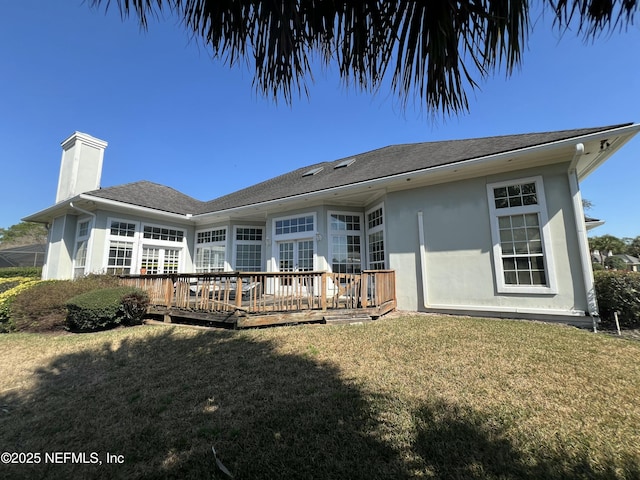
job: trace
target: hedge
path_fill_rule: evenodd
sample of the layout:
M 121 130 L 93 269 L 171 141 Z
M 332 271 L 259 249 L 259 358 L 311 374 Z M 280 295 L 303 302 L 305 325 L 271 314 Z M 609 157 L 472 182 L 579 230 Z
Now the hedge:
M 603 270 L 594 272 L 596 294 L 601 318 L 606 322 L 614 322 L 614 312 L 618 312 L 618 316 L 621 326 L 628 328 L 640 328 L 640 272 L 622 271 Z
M 127 324 L 137 323 L 145 313 L 148 302 L 148 297 L 144 291 L 130 287 L 115 287 L 95 290 L 78 295 L 69 300 L 66 305 L 68 311 L 66 324 L 68 329 L 74 331 L 94 331 L 113 327 L 122 323 Z
M 29 277 L 33 279 L 40 279 L 42 274 L 42 267 L 5 267 L 0 269 L 0 278 L 21 277 Z

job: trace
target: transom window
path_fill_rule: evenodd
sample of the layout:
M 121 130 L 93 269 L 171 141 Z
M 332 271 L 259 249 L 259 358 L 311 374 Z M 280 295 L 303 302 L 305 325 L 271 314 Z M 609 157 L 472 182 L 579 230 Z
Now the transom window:
M 112 236 L 133 237 L 135 236 L 136 225 L 135 223 L 131 223 L 119 221 L 112 221 L 111 224 L 110 233 Z
M 367 214 L 368 228 L 372 229 L 383 224 L 383 215 L 382 206 L 372 211 Z
M 184 232 L 181 230 L 145 225 L 143 228 L 143 238 L 148 239 L 168 241 L 178 242 L 182 242 L 184 237 Z
M 494 199 L 496 209 L 515 207 L 538 204 L 535 182 L 528 182 L 530 183 L 517 184 L 494 188 Z
M 226 240 L 226 227 L 221 229 L 216 229 L 205 231 L 197 232 L 196 239 L 196 243 L 200 244 L 204 243 L 219 242 Z
M 275 234 L 280 235 L 303 232 L 310 232 L 314 231 L 314 218 L 312 214 L 307 216 L 303 216 L 277 220 L 275 222 Z
M 263 231 L 262 227 L 236 227 L 236 241 L 262 241 Z
M 547 218 L 542 177 L 535 177 L 530 179 L 487 185 L 491 215 L 494 261 L 498 291 L 506 293 L 555 293 L 555 278 L 553 274 L 551 251 L 549 241 L 549 227 Z

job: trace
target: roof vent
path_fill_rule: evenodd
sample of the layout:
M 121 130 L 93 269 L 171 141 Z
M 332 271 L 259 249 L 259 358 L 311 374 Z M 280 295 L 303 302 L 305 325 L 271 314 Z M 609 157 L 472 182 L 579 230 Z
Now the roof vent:
M 324 168 L 324 167 L 320 166 L 322 167 L 316 167 L 309 170 L 302 174 L 303 177 L 316 175 L 317 174 L 321 172 Z
M 337 169 L 346 167 L 352 165 L 356 160 L 355 156 L 351 158 L 343 160 L 336 165 L 335 164 L 334 169 Z

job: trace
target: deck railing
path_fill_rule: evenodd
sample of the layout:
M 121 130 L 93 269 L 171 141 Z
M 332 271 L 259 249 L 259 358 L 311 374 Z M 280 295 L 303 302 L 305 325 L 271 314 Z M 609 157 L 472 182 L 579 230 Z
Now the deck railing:
M 123 284 L 140 288 L 148 292 L 151 305 L 190 310 L 216 312 L 243 311 L 249 313 L 262 313 L 284 311 L 375 308 L 396 301 L 394 270 L 368 270 L 358 274 L 344 274 L 328 272 L 228 272 L 152 275 L 129 275 L 120 277 Z

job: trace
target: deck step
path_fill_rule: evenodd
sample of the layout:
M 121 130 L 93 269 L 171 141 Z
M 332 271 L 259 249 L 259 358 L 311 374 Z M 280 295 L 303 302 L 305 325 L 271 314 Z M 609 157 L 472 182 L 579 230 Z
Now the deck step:
M 342 324 L 358 324 L 372 321 L 372 316 L 365 314 L 338 314 L 334 315 L 327 315 L 323 317 L 324 323 L 333 325 Z

